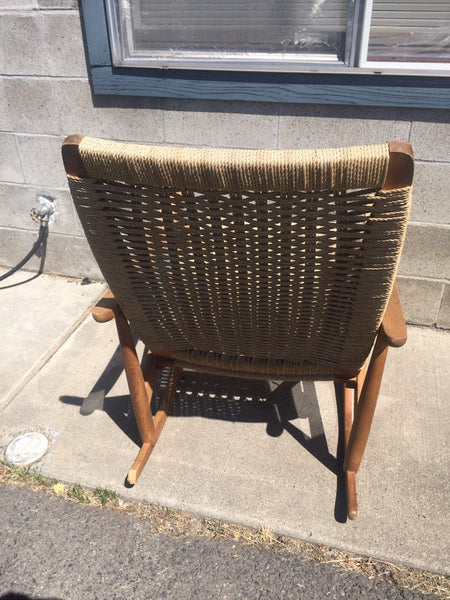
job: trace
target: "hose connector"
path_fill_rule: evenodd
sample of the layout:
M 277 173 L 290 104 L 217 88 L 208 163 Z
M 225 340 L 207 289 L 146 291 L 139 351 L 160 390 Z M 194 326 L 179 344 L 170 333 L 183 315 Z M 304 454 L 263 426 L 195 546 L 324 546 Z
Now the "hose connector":
M 30 211 L 30 215 L 34 221 L 42 226 L 46 226 L 54 220 L 54 216 L 56 211 L 54 198 L 47 196 L 42 195 L 38 197 L 39 204 L 39 208 L 34 208 Z

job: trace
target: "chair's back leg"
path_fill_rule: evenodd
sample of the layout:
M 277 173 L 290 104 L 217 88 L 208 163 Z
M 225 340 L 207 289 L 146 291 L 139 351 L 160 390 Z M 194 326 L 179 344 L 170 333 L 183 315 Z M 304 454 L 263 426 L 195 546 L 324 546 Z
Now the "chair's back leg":
M 160 408 L 157 412 L 153 420 L 155 432 L 155 443 L 144 442 L 139 452 L 137 457 L 127 475 L 127 480 L 130 485 L 134 485 L 141 473 L 153 450 L 166 421 L 172 403 L 182 374 L 182 368 L 174 367 L 171 371 L 163 400 Z M 152 390 L 155 382 L 155 381 L 149 383 Z M 150 373 L 154 372 L 151 368 Z
M 356 519 L 358 512 L 355 475 L 359 468 L 367 442 L 374 414 L 388 348 L 384 335 L 380 331 L 375 344 L 367 371 L 364 367 L 356 378 L 350 379 L 343 382 L 344 400 L 345 455 L 343 469 L 345 473 L 347 501 L 347 511 L 349 519 Z
M 159 369 L 157 362 L 153 354 L 146 348 L 143 363 L 141 368 L 148 397 L 151 405 L 151 401 L 155 387 Z
M 163 428 L 169 413 L 183 372 L 182 368 L 177 367 L 173 367 L 171 371 L 162 403 L 154 418 L 155 431 L 158 438 Z
M 367 442 L 374 414 L 384 368 L 388 347 L 383 335 L 381 331 L 377 337 L 357 406 L 351 432 L 349 438 L 344 461 L 344 470 L 356 473 L 359 468 Z
M 357 377 L 343 382 L 344 402 L 344 432 L 345 448 L 347 449 L 353 422 L 353 417 L 358 396 L 359 387 Z M 356 490 L 355 473 L 350 473 L 346 470 L 345 474 L 347 505 L 347 514 L 350 519 L 356 519 L 357 515 L 357 501 Z
M 355 406 L 359 401 L 363 387 L 367 372 L 367 364 L 364 364 L 364 365 L 359 374 L 357 375 L 356 380 L 355 402 Z

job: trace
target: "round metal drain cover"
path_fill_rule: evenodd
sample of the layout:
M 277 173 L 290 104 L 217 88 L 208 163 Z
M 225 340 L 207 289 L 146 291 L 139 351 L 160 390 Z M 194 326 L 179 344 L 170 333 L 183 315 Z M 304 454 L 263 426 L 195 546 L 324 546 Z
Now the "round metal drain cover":
M 43 434 L 36 432 L 30 432 L 21 435 L 12 440 L 6 448 L 5 457 L 7 462 L 16 465 L 29 465 L 41 459 L 48 449 L 48 440 Z

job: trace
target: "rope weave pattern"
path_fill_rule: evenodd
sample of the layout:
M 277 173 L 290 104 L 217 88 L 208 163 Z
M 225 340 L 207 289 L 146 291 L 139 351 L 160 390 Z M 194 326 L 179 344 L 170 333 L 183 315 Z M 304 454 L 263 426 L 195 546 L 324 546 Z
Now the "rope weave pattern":
M 239 193 L 243 190 L 290 192 L 298 190 L 345 190 L 353 187 L 354 182 L 359 182 L 359 188 L 381 188 L 385 179 L 388 162 L 388 145 L 383 145 L 313 150 L 263 150 L 204 148 L 184 148 L 130 144 L 84 137 L 80 145 L 80 153 L 86 168 L 91 177 L 113 181 L 122 181 L 131 184 L 150 184 L 156 187 L 183 189 L 191 187 L 196 190 L 221 190 Z
M 155 354 L 167 352 L 180 363 L 231 374 L 286 378 L 304 375 L 328 375 L 338 369 L 359 370 L 369 353 L 391 291 L 403 242 L 410 202 L 410 188 L 385 192 L 380 189 L 387 169 L 388 151 L 386 146 L 326 151 L 250 151 L 153 148 L 127 145 L 124 159 L 110 148 L 125 145 L 89 140 L 80 147 L 90 179 L 69 178 L 71 191 L 92 250 L 113 293 L 142 340 Z M 348 164 L 348 157 L 360 154 L 360 164 Z M 293 181 L 302 183 L 301 190 L 289 191 Z M 321 191 L 332 181 L 339 183 L 338 188 Z M 290 165 L 291 158 L 298 154 L 303 161 Z M 269 158 L 257 168 L 258 160 L 269 154 Z M 133 184 L 120 182 L 129 176 Z M 341 190 L 343 181 L 351 191 Z M 273 188 L 275 181 L 283 191 Z M 139 149 L 133 161 L 133 149 Z

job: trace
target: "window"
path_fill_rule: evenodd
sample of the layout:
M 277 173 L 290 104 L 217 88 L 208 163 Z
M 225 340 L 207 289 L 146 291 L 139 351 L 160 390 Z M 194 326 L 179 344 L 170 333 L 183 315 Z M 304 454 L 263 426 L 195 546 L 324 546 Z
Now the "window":
M 434 0 L 428 3 L 418 0 L 147 0 L 107 0 L 107 11 L 114 65 L 156 68 L 294 72 L 386 72 L 450 75 L 450 3 L 446 0 Z
M 412 0 L 284 0 L 80 0 L 80 4 L 93 93 L 97 95 L 119 95 L 176 98 L 186 98 L 405 107 L 450 108 L 449 47 L 449 6 L 447 0 L 433 0 L 428 4 Z M 225 8 L 229 8 L 226 26 L 220 16 Z M 180 6 L 189 7 L 187 14 L 182 14 Z M 243 9 L 252 6 L 251 18 Z M 175 6 L 180 9 L 176 19 Z
M 391 1 L 387 0 L 367 0 L 363 25 L 362 54 L 361 66 L 387 70 L 402 68 L 407 72 L 415 71 L 428 73 L 435 72 L 450 75 L 450 4 L 448 0 L 434 0 L 427 2 L 416 0 Z

